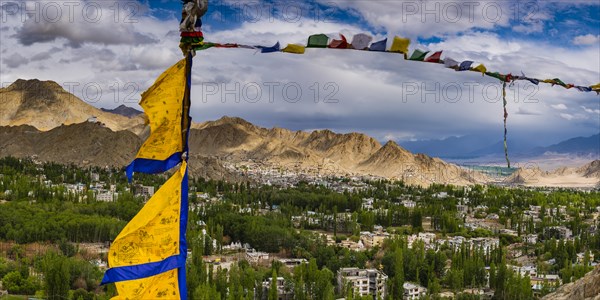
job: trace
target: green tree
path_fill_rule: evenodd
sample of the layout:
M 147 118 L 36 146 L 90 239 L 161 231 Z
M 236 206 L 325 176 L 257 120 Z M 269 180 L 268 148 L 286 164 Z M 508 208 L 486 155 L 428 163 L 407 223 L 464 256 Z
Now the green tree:
M 278 300 L 277 280 L 277 274 L 275 270 L 273 270 L 272 273 L 270 288 L 269 289 L 268 300 Z
M 68 298 L 70 287 L 70 269 L 68 260 L 64 256 L 53 253 L 49 253 L 44 260 L 44 280 L 46 292 L 48 300 L 63 300 Z

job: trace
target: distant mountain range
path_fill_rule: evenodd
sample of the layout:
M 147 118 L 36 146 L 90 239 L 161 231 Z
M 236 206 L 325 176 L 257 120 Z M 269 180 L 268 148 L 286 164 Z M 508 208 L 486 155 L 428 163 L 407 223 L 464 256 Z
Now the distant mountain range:
M 504 148 L 503 141 L 494 140 L 490 135 L 468 135 L 461 137 L 452 137 L 440 140 L 409 141 L 400 143 L 403 147 L 412 152 L 419 153 L 423 153 L 432 156 L 448 159 L 474 158 L 486 156 L 500 156 L 504 155 Z M 535 140 L 526 140 L 524 139 L 514 140 L 509 137 L 508 141 L 509 149 L 511 156 L 526 157 L 536 157 L 547 153 L 560 154 L 567 154 L 592 157 L 597 159 L 600 158 L 600 133 L 589 137 L 579 137 L 566 140 L 553 145 L 545 146 L 535 144 Z

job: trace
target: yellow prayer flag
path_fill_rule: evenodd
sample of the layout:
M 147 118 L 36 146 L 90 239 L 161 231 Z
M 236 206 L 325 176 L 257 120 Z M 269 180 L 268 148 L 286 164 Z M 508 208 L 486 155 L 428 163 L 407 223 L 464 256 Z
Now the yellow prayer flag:
M 403 38 L 396 36 L 393 41 L 392 45 L 390 49 L 390 52 L 395 52 L 399 53 L 408 54 L 409 51 L 410 39 L 406 38 Z
M 181 299 L 179 289 L 180 291 L 178 280 L 178 270 L 175 269 L 170 271 L 146 278 L 134 280 L 117 282 L 115 284 L 119 294 L 110 300 L 152 299 L 177 300 Z
M 480 64 L 480 65 L 474 68 L 473 67 L 473 71 L 478 71 L 482 73 L 483 76 L 487 71 L 487 68 L 482 64 Z
M 593 91 L 597 91 L 600 90 L 600 83 L 598 83 L 598 84 L 590 86 L 590 87 Z
M 180 254 L 180 219 L 182 188 L 182 182 L 184 178 L 187 166 L 184 160 L 181 167 L 157 192 L 145 205 L 140 211 L 124 228 L 111 245 L 108 258 L 109 266 L 111 268 L 144 264 L 162 261 L 169 257 Z
M 284 52 L 298 54 L 304 54 L 305 52 L 305 47 L 301 45 L 293 44 L 289 44 L 281 51 Z
M 182 117 L 183 105 L 186 83 L 186 59 L 183 59 L 165 71 L 147 91 L 142 94 L 142 100 L 139 102 L 148 118 L 151 129 L 151 134 L 141 147 L 136 158 L 164 161 L 176 153 L 183 151 L 182 130 Z

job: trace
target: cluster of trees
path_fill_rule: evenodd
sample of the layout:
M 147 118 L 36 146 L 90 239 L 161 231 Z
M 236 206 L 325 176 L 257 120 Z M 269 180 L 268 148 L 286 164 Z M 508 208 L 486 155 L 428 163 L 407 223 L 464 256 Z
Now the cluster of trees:
M 52 250 L 44 254 L 31 258 L 26 257 L 22 246 L 16 245 L 8 251 L 7 258 L 0 258 L 0 277 L 4 289 L 12 294 L 23 295 L 39 295 L 51 300 L 78 299 L 89 300 L 96 299 L 96 293 L 98 289 L 102 273 L 96 266 L 74 255 L 77 252 L 71 252 L 72 256 L 67 256 L 59 251 Z

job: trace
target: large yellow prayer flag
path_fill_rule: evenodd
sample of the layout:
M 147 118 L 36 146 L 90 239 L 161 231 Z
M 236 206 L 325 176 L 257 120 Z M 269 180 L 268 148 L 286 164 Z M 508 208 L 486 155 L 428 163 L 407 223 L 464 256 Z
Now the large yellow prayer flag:
M 164 72 L 148 90 L 143 93 L 140 103 L 148 119 L 151 131 L 150 135 L 139 150 L 134 161 L 127 168 L 127 174 L 130 180 L 133 172 L 156 173 L 167 171 L 181 162 L 181 156 L 185 150 L 185 134 L 189 121 L 186 95 L 186 85 L 189 85 L 187 70 L 191 68 L 191 59 L 187 58 L 177 63 Z
M 185 266 L 186 256 L 185 233 L 187 222 L 187 164 L 184 160 L 180 168 L 156 193 L 144 206 L 140 211 L 124 228 L 111 245 L 108 256 L 109 268 L 105 274 L 102 284 L 115 282 L 119 296 L 114 299 L 180 299 L 181 289 L 185 289 Z

